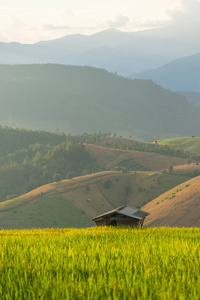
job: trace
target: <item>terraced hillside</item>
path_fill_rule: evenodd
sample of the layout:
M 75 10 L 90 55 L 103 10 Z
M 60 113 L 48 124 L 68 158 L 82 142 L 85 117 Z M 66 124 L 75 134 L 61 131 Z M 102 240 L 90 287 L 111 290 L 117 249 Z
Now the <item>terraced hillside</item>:
M 64 180 L 58 183 L 55 182 L 36 189 L 20 197 L 0 203 L 0 228 L 10 229 L 13 228 L 34 228 L 59 227 L 87 227 L 95 224 L 90 220 L 97 215 L 122 205 L 128 204 L 128 205 L 140 207 L 171 188 L 191 178 L 185 175 L 170 174 L 164 174 L 161 172 L 129 172 L 125 173 L 118 171 L 107 171 L 74 178 L 70 180 Z

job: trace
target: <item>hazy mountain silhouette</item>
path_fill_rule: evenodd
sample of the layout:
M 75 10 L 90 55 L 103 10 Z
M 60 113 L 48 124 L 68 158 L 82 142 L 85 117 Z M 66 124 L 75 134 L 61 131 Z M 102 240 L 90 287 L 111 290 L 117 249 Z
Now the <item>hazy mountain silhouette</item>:
M 128 75 L 159 67 L 172 60 L 183 56 L 190 55 L 200 50 L 200 39 L 197 39 L 196 33 L 186 28 L 185 30 L 174 27 L 170 27 L 129 33 L 120 31 L 115 29 L 109 29 L 93 34 L 89 36 L 85 35 L 70 35 L 50 41 L 45 41 L 27 45 L 16 43 L 0 43 L 0 64 L 20 64 L 43 63 L 54 63 L 76 65 L 87 65 L 106 69 L 109 71 L 116 72 L 121 75 Z
M 149 80 L 132 80 L 117 76 L 104 70 L 88 67 L 80 67 L 48 64 L 46 65 L 25 65 L 13 66 L 1 65 L 0 68 L 1 95 L 0 100 L 1 109 L 0 114 L 0 123 L 4 125 L 17 126 L 32 129 L 37 129 L 56 130 L 56 127 L 65 132 L 79 133 L 99 131 L 112 133 L 116 132 L 123 135 L 148 140 L 176 136 L 188 136 L 195 135 L 199 136 L 200 128 L 200 110 L 187 101 L 184 97 L 172 92 L 166 90 L 158 86 Z
M 151 79 L 165 88 L 167 88 L 173 91 L 180 91 L 185 92 L 187 91 L 200 92 L 200 85 L 199 81 L 200 75 L 200 53 L 190 56 L 177 59 L 157 69 L 152 70 L 144 72 L 130 76 L 133 78 Z

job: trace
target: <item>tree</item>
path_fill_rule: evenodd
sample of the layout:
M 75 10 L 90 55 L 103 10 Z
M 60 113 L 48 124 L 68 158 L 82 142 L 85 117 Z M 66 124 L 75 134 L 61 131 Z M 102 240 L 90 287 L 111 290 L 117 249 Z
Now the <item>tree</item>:
M 128 196 L 131 191 L 131 187 L 132 186 L 129 185 L 125 186 L 125 196 L 128 197 Z
M 195 177 L 199 176 L 200 173 L 198 173 L 200 172 L 196 169 L 195 168 L 192 174 L 194 178 Z
M 122 173 L 126 173 L 127 172 L 127 168 L 123 166 L 122 168 L 121 166 L 121 169 Z
M 90 186 L 88 185 L 87 184 L 85 188 L 88 193 L 90 190 Z
M 66 178 L 70 180 L 71 178 L 72 180 L 72 174 L 69 172 L 68 171 Z
M 62 181 L 62 177 L 61 174 L 57 173 L 53 175 L 53 180 L 54 182 L 58 182 Z
M 84 176 L 90 174 L 90 171 L 88 169 L 84 169 L 82 172 L 82 176 Z
M 110 180 L 108 180 L 104 182 L 104 188 L 106 189 L 110 189 L 112 186 L 112 181 Z
M 172 174 L 173 170 L 173 165 L 170 165 L 168 169 L 169 170 L 169 174 Z

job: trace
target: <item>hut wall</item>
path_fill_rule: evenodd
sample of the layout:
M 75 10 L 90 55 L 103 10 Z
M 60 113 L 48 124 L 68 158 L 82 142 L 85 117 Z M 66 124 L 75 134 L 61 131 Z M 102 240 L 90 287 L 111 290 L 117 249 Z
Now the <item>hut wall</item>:
M 135 227 L 139 226 L 139 220 L 135 219 L 131 220 L 117 220 L 117 226 L 131 226 Z
M 108 224 L 107 220 L 96 220 L 95 222 L 97 226 L 107 226 Z
M 123 219 L 121 220 L 117 219 L 116 221 L 116 225 L 114 226 L 125 226 L 138 227 L 142 227 L 143 220 L 133 219 L 123 220 Z M 102 219 L 100 220 L 96 220 L 95 222 L 97 226 L 112 226 L 112 220 L 106 219 Z

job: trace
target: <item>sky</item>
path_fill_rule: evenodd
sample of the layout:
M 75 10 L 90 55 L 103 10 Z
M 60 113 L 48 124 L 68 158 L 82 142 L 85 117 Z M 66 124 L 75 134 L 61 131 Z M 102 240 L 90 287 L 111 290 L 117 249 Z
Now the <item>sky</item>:
M 200 0 L 120 0 L 30 0 L 0 0 L 0 42 L 9 42 L 34 43 L 43 40 L 52 40 L 66 35 L 75 34 L 84 34 L 88 35 L 110 28 L 115 28 L 125 32 L 131 32 L 158 27 L 170 26 L 174 24 L 180 25 L 187 24 L 196 28 L 200 25 L 199 17 L 200 13 Z

